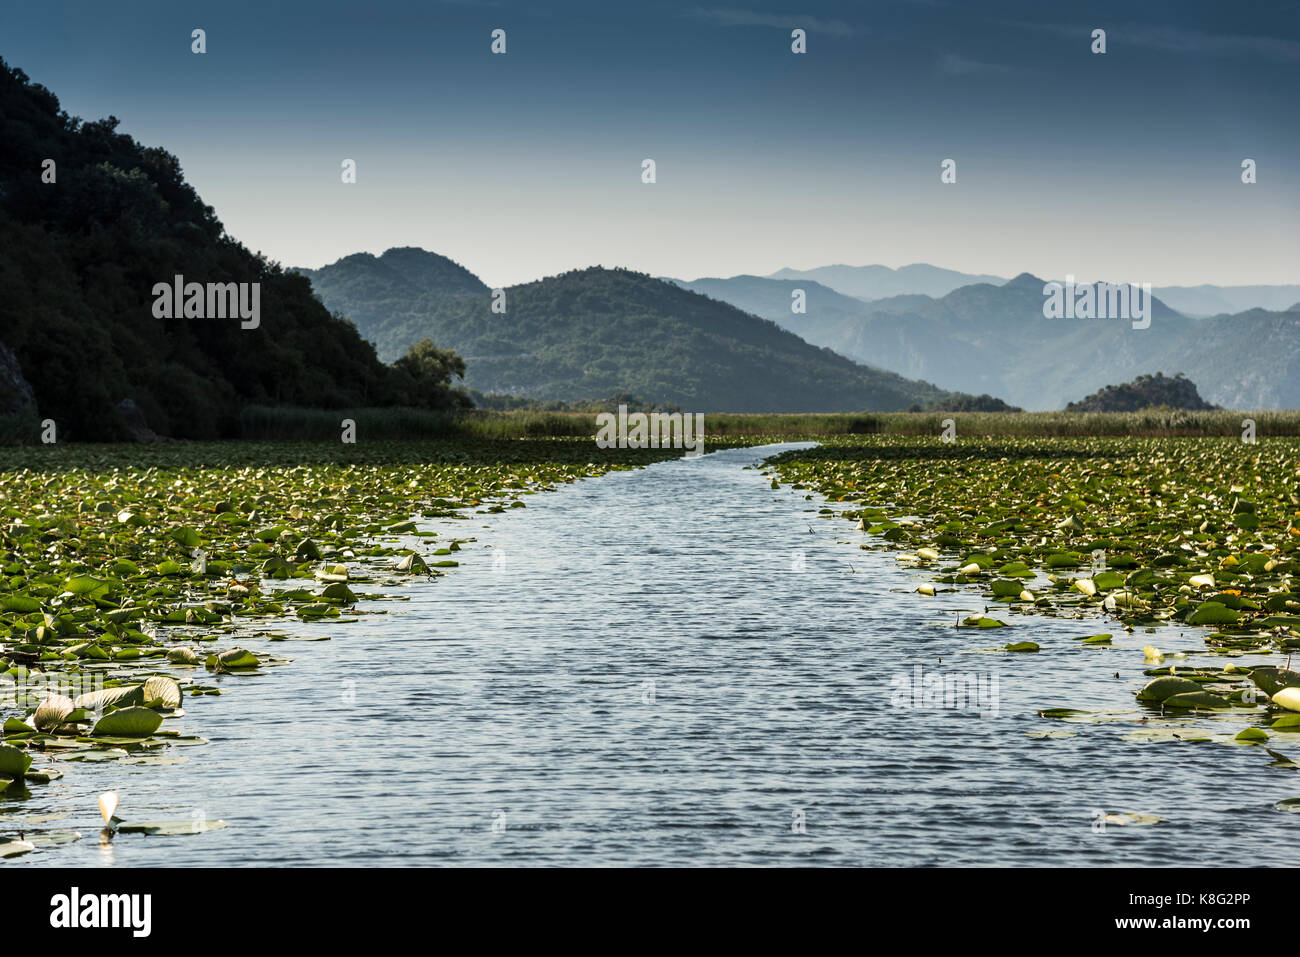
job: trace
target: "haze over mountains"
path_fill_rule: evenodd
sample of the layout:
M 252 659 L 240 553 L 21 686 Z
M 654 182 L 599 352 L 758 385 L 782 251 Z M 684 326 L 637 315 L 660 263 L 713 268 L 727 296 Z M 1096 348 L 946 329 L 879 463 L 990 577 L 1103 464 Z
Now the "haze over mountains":
M 349 256 L 319 270 L 303 270 L 328 308 L 351 318 L 383 359 L 392 360 L 425 336 L 468 360 L 467 385 L 480 391 L 568 401 L 603 398 L 621 392 L 695 408 L 736 411 L 887 410 L 954 402 L 954 393 L 992 396 L 1028 410 L 1057 410 L 1114 382 L 1157 373 L 1188 375 L 1211 403 L 1230 408 L 1300 408 L 1300 379 L 1292 374 L 1300 350 L 1300 310 L 1254 310 L 1206 319 L 1188 318 L 1154 295 L 1150 328 L 1138 329 L 1124 319 L 1050 319 L 1043 317 L 1044 279 L 1024 273 L 1008 281 L 967 283 L 938 296 L 912 291 L 867 301 L 810 276 L 818 275 L 862 291 L 901 287 L 914 280 L 923 288 L 940 289 L 969 276 L 933 267 L 835 267 L 774 275 L 663 281 L 623 270 L 586 269 L 506 289 L 507 314 L 492 313 L 489 287 L 451 260 L 416 248 Z M 792 312 L 792 294 L 801 288 L 807 300 L 804 313 Z M 1259 287 L 1254 294 L 1279 295 L 1279 287 Z M 1246 295 L 1216 286 L 1213 295 Z
M 1221 287 L 1213 285 L 1199 285 L 1188 287 L 1157 287 L 1153 291 L 1170 306 L 1188 316 L 1205 317 L 1245 311 L 1258 308 L 1274 311 L 1286 311 L 1300 302 L 1300 285 L 1254 285 Z
M 974 283 L 939 296 L 907 294 L 854 304 L 844 290 L 818 283 L 742 275 L 728 279 L 702 279 L 680 284 L 767 317 L 813 342 L 865 362 L 966 392 L 994 394 L 1014 405 L 1033 410 L 1058 409 L 1113 382 L 1155 372 L 1188 374 L 1211 402 L 1229 408 L 1300 408 L 1300 378 L 1293 373 L 1300 355 L 1300 308 L 1273 311 L 1258 309 L 1207 319 L 1191 319 L 1171 309 L 1155 289 L 1151 328 L 1135 329 L 1125 320 L 1046 319 L 1043 315 L 1044 280 L 1024 273 L 1005 283 Z M 791 313 L 791 291 L 803 287 L 807 296 L 805 314 Z M 1257 287 L 1257 295 L 1285 296 L 1288 287 Z M 1215 295 L 1246 295 L 1215 287 Z
M 688 282 L 664 281 L 634 272 L 593 267 L 507 288 L 505 313 L 494 312 L 489 286 L 450 259 L 414 247 L 348 256 L 326 267 L 287 272 L 237 243 L 184 179 L 177 158 L 117 133 L 114 118 L 86 124 L 61 112 L 55 95 L 0 63 L 0 111 L 6 147 L 0 154 L 0 289 L 1 412 L 30 417 L 32 404 L 73 437 L 114 438 L 124 433 L 117 405 L 130 398 L 159 432 L 193 438 L 237 433 L 242 408 L 254 404 L 330 408 L 455 402 L 455 398 L 411 363 L 386 366 L 426 337 L 465 357 L 470 388 L 545 400 L 602 400 L 624 393 L 697 411 L 889 411 L 918 407 L 967 408 L 988 394 L 1029 409 L 1056 409 L 1118 381 L 1156 372 L 1187 374 L 1211 403 L 1231 408 L 1300 408 L 1300 308 L 1252 309 L 1206 319 L 1186 318 L 1157 297 L 1150 328 L 1138 330 L 1122 320 L 1043 319 L 1043 279 L 1025 274 L 1005 282 L 920 264 L 899 269 L 842 266 Z M 161 319 L 149 309 L 153 285 L 176 276 L 260 284 L 263 321 L 254 333 L 236 323 Z M 1279 302 L 1299 287 L 1207 287 L 1173 290 L 1185 302 Z M 47 188 L 35 174 L 46 157 L 59 157 L 59 188 Z M 791 312 L 791 294 L 801 288 L 807 297 L 805 313 Z
M 302 270 L 328 308 L 351 318 L 384 359 L 399 356 L 413 342 L 426 337 L 461 354 L 467 362 L 467 387 L 542 400 L 604 399 L 622 392 L 692 410 L 770 412 L 898 410 L 961 398 L 930 385 L 859 364 L 733 306 L 640 273 L 592 267 L 505 289 L 505 313 L 492 311 L 493 296 L 484 284 L 447 258 L 415 248 L 390 249 L 382 255 L 354 254 L 318 270 Z
M 813 282 L 849 297 L 870 300 L 906 295 L 922 295 L 939 298 L 963 286 L 979 283 L 1004 285 L 1008 278 L 985 274 L 972 274 L 919 263 L 893 269 L 880 265 L 853 266 L 835 265 L 803 270 L 784 268 L 761 278 L 795 281 L 799 283 Z M 1224 286 L 1202 284 L 1194 286 L 1154 286 L 1153 293 L 1171 308 L 1187 316 L 1207 317 L 1259 308 L 1281 312 L 1300 302 L 1300 285 L 1258 285 Z M 700 283 L 729 282 L 721 279 L 701 278 L 685 285 L 698 289 Z M 741 275 L 731 279 L 760 278 Z
M 1000 284 L 1006 281 L 1006 277 L 981 274 L 969 274 L 921 263 L 909 265 L 894 269 L 879 265 L 854 266 L 834 265 L 805 270 L 783 269 L 771 274 L 767 278 L 783 280 L 812 280 L 848 295 L 863 299 L 875 299 L 908 294 L 916 294 L 940 297 L 962 286 L 980 282 Z

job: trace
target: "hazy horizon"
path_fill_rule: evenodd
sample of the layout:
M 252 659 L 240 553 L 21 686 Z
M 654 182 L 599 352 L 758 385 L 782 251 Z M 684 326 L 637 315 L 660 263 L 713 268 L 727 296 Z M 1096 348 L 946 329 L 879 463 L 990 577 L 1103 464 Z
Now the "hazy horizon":
M 969 273 L 1095 278 L 1170 286 L 1300 283 L 1300 126 L 1292 91 L 1300 86 L 1300 6 L 1267 4 L 1249 14 L 1207 3 L 1153 3 L 1137 13 L 1114 1 L 1083 12 L 1012 0 L 977 9 L 941 2 L 890 2 L 871 10 L 745 2 L 745 9 L 669 3 L 618 9 L 583 1 L 551 14 L 512 4 L 436 3 L 414 10 L 393 2 L 265 5 L 239 0 L 178 10 L 160 0 L 141 0 L 128 18 L 98 5 L 54 0 L 42 8 L 11 11 L 0 55 L 56 94 L 67 112 L 89 119 L 117 115 L 124 133 L 177 154 L 190 182 L 240 242 L 288 266 L 317 268 L 352 253 L 412 244 L 450 257 L 496 287 L 599 264 L 678 278 L 753 275 L 842 263 L 901 265 L 922 262 Z M 791 53 L 790 31 L 807 30 L 807 54 Z M 490 32 L 507 30 L 507 54 L 492 55 Z M 1091 30 L 1107 29 L 1107 53 L 1091 53 Z M 957 161 L 957 183 L 940 184 L 940 162 Z M 190 32 L 206 29 L 207 53 L 190 53 Z M 641 183 L 642 158 L 657 161 L 657 183 Z M 1259 164 L 1255 185 L 1239 179 L 1244 157 Z M 343 159 L 357 161 L 357 183 L 339 180 Z

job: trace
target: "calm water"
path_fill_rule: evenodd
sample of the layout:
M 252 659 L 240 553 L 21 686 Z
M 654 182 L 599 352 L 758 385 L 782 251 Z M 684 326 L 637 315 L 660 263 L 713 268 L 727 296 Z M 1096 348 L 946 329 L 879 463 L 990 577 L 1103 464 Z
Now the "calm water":
M 529 508 L 428 524 L 443 535 L 476 536 L 451 575 L 407 587 L 410 602 L 368 604 L 390 613 L 347 624 L 298 628 L 332 641 L 249 645 L 295 658 L 256 677 L 223 677 L 224 696 L 187 700 L 188 715 L 166 726 L 209 738 L 209 746 L 173 750 L 189 762 L 160 768 L 66 763 L 66 776 L 22 802 L 0 800 L 5 813 L 73 812 L 55 827 L 81 830 L 82 842 L 37 851 L 8 865 L 617 864 L 872 865 L 1296 863 L 1300 817 L 1273 810 L 1274 801 L 1300 794 L 1298 773 L 1271 767 L 1260 749 L 1203 744 L 1122 742 L 1136 724 L 1063 724 L 1035 716 L 1042 706 L 1132 709 L 1146 642 L 1168 651 L 1201 645 L 1192 633 L 1117 634 L 1114 649 L 1080 646 L 1069 638 L 1112 629 L 1106 624 L 998 614 L 1016 627 L 984 632 L 951 627 L 958 616 L 984 607 L 973 593 L 916 596 L 921 573 L 901 567 L 890 552 L 863 551 L 849 522 L 819 518 L 821 503 L 745 467 L 785 447 L 725 451 L 586 481 L 527 498 Z M 891 704 L 891 678 L 914 675 L 918 664 L 927 672 L 997 677 L 998 707 L 922 710 Z M 228 829 L 174 838 L 123 835 L 101 848 L 95 795 L 110 787 L 122 793 L 121 817 L 136 820 L 204 815 L 229 821 Z M 1092 831 L 1097 810 L 1159 814 L 1167 824 Z M 1037 655 L 970 654 L 977 649 L 1028 638 L 1043 646 Z M 1033 741 L 1029 730 L 1075 730 L 1075 737 Z M 1246 718 L 1206 726 L 1237 731 Z

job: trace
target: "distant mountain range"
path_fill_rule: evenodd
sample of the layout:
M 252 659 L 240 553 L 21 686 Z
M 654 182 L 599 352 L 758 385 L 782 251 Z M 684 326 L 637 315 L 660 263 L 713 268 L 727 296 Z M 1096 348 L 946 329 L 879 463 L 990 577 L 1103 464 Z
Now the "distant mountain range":
M 964 406 L 971 399 L 859 363 L 804 341 L 792 332 L 730 304 L 639 273 L 593 267 L 505 289 L 505 313 L 492 311 L 493 295 L 481 281 L 447 258 L 417 248 L 392 249 L 379 256 L 358 253 L 316 270 L 301 270 L 329 310 L 348 316 L 384 359 L 395 359 L 411 344 L 426 337 L 461 354 L 467 362 L 466 386 L 484 393 L 496 392 L 543 400 L 602 399 L 623 392 L 693 411 L 776 412 L 891 410 L 948 402 Z
M 781 269 L 763 278 L 815 282 L 847 296 L 868 300 L 907 295 L 925 295 L 938 299 L 963 286 L 981 283 L 1003 285 L 1007 278 L 984 274 L 970 274 L 922 263 L 893 269 L 879 265 L 858 266 L 834 265 L 805 270 Z M 1155 286 L 1152 292 L 1171 308 L 1191 317 L 1207 317 L 1259 308 L 1276 311 L 1285 311 L 1300 302 L 1300 285 L 1264 285 L 1220 286 L 1203 284 L 1196 286 Z M 701 280 L 694 282 L 725 282 L 729 280 Z M 737 276 L 733 279 L 756 278 Z
M 1258 309 L 1277 311 L 1287 311 L 1300 304 L 1300 285 L 1256 286 L 1228 286 L 1200 285 L 1192 287 L 1157 287 L 1152 291 L 1171 307 L 1188 316 L 1207 317 Z
M 814 281 L 846 295 L 868 300 L 910 294 L 916 294 L 940 297 L 960 287 L 977 283 L 1003 284 L 1007 277 L 979 274 L 969 274 L 925 264 L 913 264 L 894 269 L 879 265 L 858 266 L 834 265 L 805 270 L 781 269 L 765 278 L 780 280 Z
M 940 296 L 909 293 L 855 305 L 845 289 L 816 282 L 749 276 L 686 282 L 683 287 L 719 298 L 779 323 L 814 343 L 867 363 L 964 392 L 993 394 L 1027 409 L 1059 409 L 1070 400 L 1093 392 L 1110 383 L 1157 371 L 1189 374 L 1211 402 L 1230 408 L 1300 408 L 1300 378 L 1293 373 L 1300 355 L 1300 305 L 1279 312 L 1258 309 L 1206 319 L 1190 319 L 1173 309 L 1155 291 L 1151 328 L 1137 330 L 1124 320 L 1046 319 L 1043 314 L 1044 280 L 1023 273 L 1008 282 L 967 284 Z M 791 293 L 796 286 L 806 292 L 806 313 L 791 313 Z
M 663 281 L 624 270 L 586 269 L 506 289 L 506 314 L 493 313 L 491 291 L 477 277 L 448 258 L 416 248 L 398 248 L 377 256 L 361 253 L 305 273 L 327 308 L 351 319 L 383 360 L 392 361 L 426 336 L 466 357 L 468 388 L 541 400 L 585 401 L 623 393 L 703 411 L 796 411 L 889 410 L 946 403 L 958 408 L 973 395 L 991 395 L 1027 409 L 1059 409 L 1112 383 L 1158 372 L 1189 375 L 1209 402 L 1228 408 L 1300 408 L 1300 378 L 1292 374 L 1300 351 L 1300 309 L 1247 311 L 1204 319 L 1188 318 L 1154 295 L 1150 328 L 1136 329 L 1126 320 L 1044 318 L 1044 280 L 1026 273 L 1006 281 L 966 283 L 938 296 L 911 291 L 865 301 L 848 290 L 873 291 L 913 282 L 936 290 L 970 275 L 921 265 L 891 271 L 882 267 L 828 267 L 799 274 Z M 791 311 L 795 291 L 802 289 L 805 311 Z M 850 284 L 843 289 L 813 276 Z M 1224 295 L 1232 287 L 1208 287 Z

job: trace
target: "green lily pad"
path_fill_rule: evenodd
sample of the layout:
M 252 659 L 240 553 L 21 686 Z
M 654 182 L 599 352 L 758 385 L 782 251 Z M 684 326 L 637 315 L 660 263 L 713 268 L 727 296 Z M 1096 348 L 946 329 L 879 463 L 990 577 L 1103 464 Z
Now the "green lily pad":
M 260 662 L 256 655 L 242 648 L 234 648 L 209 658 L 210 667 L 213 662 L 218 662 L 226 668 L 249 668 L 258 666 Z
M 109 707 L 124 707 L 141 704 L 143 700 L 143 685 L 131 685 L 105 688 L 98 691 L 90 692 L 78 696 L 74 701 L 75 707 L 84 709 L 88 711 L 101 711 Z
M 0 773 L 16 779 L 22 778 L 30 767 L 32 762 L 31 756 L 21 749 L 8 745 L 0 745 Z
M 113 711 L 105 715 L 95 725 L 91 735 L 98 736 L 105 735 L 117 737 L 144 738 L 154 733 L 162 724 L 162 716 L 149 708 L 134 706 Z
M 1195 692 L 1187 692 L 1171 695 L 1162 702 L 1163 707 L 1181 709 L 1223 709 L 1232 707 L 1231 702 L 1220 696 L 1212 693 L 1199 690 Z
M 1205 602 L 1199 606 L 1187 619 L 1188 624 L 1198 625 L 1203 624 L 1214 624 L 1235 623 L 1241 619 L 1240 613 L 1217 602 Z
M 146 680 L 143 686 L 143 706 L 151 708 L 161 708 L 169 710 L 173 710 L 181 707 L 182 695 L 179 684 L 172 678 L 160 675 L 155 675 Z
M 1195 694 L 1201 691 L 1201 684 L 1186 678 L 1171 676 L 1162 676 L 1154 679 L 1146 684 L 1137 694 L 1138 700 L 1157 702 L 1162 702 L 1178 694 Z

